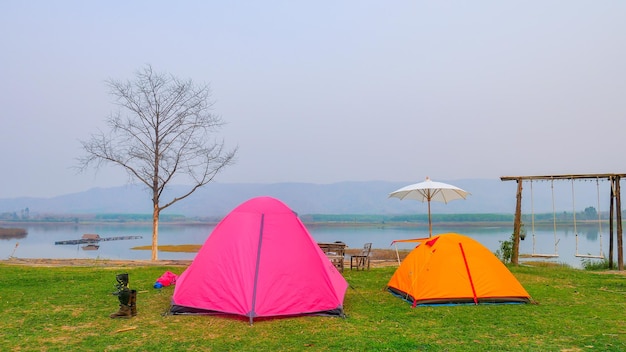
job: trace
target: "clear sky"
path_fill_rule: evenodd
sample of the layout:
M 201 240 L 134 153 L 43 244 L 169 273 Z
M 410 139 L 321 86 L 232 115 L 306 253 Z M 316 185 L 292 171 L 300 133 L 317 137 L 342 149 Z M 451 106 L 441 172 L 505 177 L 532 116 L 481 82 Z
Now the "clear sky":
M 90 189 L 127 184 L 126 174 L 112 166 L 78 175 L 73 168 L 82 152 L 79 141 L 103 127 L 105 118 L 116 109 L 103 81 L 133 79 L 135 72 L 148 63 L 157 71 L 212 86 L 215 111 L 229 124 L 219 133 L 229 147 L 239 146 L 238 162 L 216 177 L 218 182 L 297 182 L 326 183 L 375 180 L 419 182 L 429 175 L 434 181 L 519 175 L 626 172 L 623 143 L 626 117 L 626 1 L 362 1 L 53 1 L 5 0 L 0 2 L 0 168 L 0 199 L 22 196 L 48 197 Z

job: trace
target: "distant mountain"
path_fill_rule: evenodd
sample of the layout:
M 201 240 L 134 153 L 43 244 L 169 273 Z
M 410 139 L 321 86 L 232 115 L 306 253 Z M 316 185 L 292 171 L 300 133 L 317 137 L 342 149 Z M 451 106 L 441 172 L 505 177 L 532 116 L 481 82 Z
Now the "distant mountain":
M 258 196 L 270 196 L 280 199 L 299 214 L 392 214 L 427 213 L 427 205 L 416 201 L 388 198 L 389 193 L 412 182 L 369 181 L 365 182 L 343 182 L 328 184 L 296 183 L 257 184 L 249 183 L 211 183 L 166 210 L 164 214 L 179 214 L 191 217 L 221 217 L 246 200 Z M 86 191 L 49 198 L 20 198 L 0 199 L 0 213 L 18 213 L 26 207 L 31 214 L 91 214 L 114 213 L 151 214 L 150 193 L 137 184 L 112 188 L 94 188 Z M 466 200 L 456 200 L 447 204 L 431 203 L 432 213 L 489 213 L 512 214 L 515 209 L 517 184 L 512 181 L 504 182 L 498 179 L 462 179 L 449 181 L 437 180 L 455 185 L 471 193 Z M 550 191 L 544 188 L 530 195 L 528 186 L 524 183 L 524 212 L 531 212 L 530 198 L 535 212 L 552 212 L 552 199 Z M 588 206 L 597 206 L 597 195 L 594 189 L 586 188 L 576 193 L 577 211 L 581 211 Z M 572 200 L 571 189 L 561 186 L 556 197 L 555 210 L 572 212 Z M 180 195 L 185 186 L 172 186 L 162 199 L 169 199 L 168 195 Z M 608 200 L 602 204 L 605 212 L 608 207 Z

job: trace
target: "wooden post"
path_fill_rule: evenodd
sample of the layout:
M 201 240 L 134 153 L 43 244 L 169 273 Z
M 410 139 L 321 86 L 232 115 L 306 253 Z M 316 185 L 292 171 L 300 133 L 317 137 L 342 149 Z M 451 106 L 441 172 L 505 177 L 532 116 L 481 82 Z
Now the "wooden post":
M 622 229 L 621 204 L 621 199 L 620 194 L 621 196 L 620 185 L 620 177 L 618 174 L 615 178 L 616 182 L 615 184 L 616 188 L 616 210 L 617 220 L 616 218 L 617 224 L 617 251 L 618 271 L 624 271 L 623 252 Z
M 609 258 L 609 262 L 608 264 L 611 271 L 614 267 L 613 257 L 614 247 L 614 221 L 613 223 L 614 217 L 614 200 L 615 196 L 614 189 L 614 177 L 610 177 L 610 202 L 609 225 L 609 252 L 608 254 Z
M 513 241 L 511 263 L 516 265 L 519 264 L 519 255 L 520 235 L 521 221 L 522 187 L 522 178 L 517 178 L 517 185 L 516 206 L 514 222 Z

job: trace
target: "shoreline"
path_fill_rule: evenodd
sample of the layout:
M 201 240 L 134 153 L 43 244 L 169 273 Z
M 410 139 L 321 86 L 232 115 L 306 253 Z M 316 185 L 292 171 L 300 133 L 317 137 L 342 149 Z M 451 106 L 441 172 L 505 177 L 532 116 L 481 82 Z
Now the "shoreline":
M 11 265 L 41 267 L 70 267 L 74 266 L 91 267 L 127 267 L 150 266 L 164 266 L 185 267 L 190 265 L 193 260 L 159 260 L 155 261 L 147 260 L 131 260 L 98 258 L 94 259 L 70 258 L 59 259 L 45 258 L 27 258 L 11 257 L 8 259 L 0 260 L 0 264 Z M 370 260 L 371 267 L 384 267 L 398 265 L 398 256 L 402 261 L 411 250 L 398 250 L 397 254 L 395 249 L 380 249 L 372 248 Z M 344 269 L 350 267 L 350 255 L 354 255 L 360 253 L 361 249 L 347 249 L 344 262 Z

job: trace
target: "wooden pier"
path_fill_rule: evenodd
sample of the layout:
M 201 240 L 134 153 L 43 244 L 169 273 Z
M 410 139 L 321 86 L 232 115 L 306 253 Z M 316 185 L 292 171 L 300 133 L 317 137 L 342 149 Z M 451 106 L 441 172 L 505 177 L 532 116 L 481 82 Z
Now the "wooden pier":
M 54 245 L 69 245 L 92 244 L 96 244 L 103 241 L 130 240 L 137 239 L 141 239 L 143 236 L 127 236 L 105 237 L 101 237 L 96 234 L 84 234 L 81 239 L 73 240 L 56 241 Z

